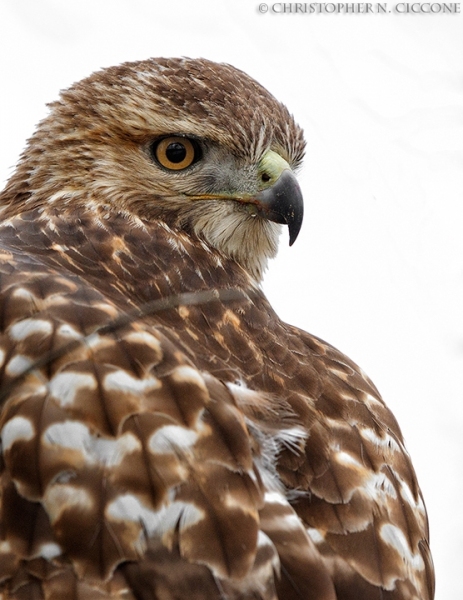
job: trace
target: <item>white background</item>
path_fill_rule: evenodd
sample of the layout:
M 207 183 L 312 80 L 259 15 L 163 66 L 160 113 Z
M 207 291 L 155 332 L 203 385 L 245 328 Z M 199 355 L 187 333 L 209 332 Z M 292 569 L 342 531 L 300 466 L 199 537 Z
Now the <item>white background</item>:
M 231 63 L 248 72 L 286 103 L 306 132 L 308 151 L 300 179 L 306 202 L 305 224 L 295 245 L 289 250 L 285 231 L 279 257 L 272 263 L 265 281 L 265 290 L 282 318 L 331 342 L 360 364 L 375 382 L 401 424 L 426 500 L 430 517 L 432 546 L 437 572 L 437 600 L 463 599 L 463 468 L 463 321 L 463 15 L 345 14 L 259 14 L 257 0 L 164 0 L 2 0 L 0 7 L 1 38 L 0 151 L 0 181 L 5 181 L 38 120 L 46 114 L 45 103 L 56 98 L 59 90 L 101 67 L 151 56 L 201 56 Z

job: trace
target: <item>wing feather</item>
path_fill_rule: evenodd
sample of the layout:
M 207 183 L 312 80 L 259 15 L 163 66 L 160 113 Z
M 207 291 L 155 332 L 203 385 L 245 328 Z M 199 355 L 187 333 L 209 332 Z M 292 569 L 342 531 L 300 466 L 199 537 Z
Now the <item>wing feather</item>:
M 172 250 L 169 230 L 146 225 L 135 234 L 124 217 L 61 226 L 64 216 L 55 214 L 46 225 L 37 215 L 27 223 L 36 233 L 29 239 L 20 216 L 5 232 L 0 263 L 1 462 L 0 581 L 7 598 L 151 598 L 161 598 L 350 600 L 359 597 L 372 600 L 433 599 L 432 566 L 427 544 L 427 519 L 419 488 L 397 424 L 369 380 L 350 360 L 322 341 L 281 322 L 243 271 L 230 261 L 229 289 L 217 290 L 213 262 L 204 246 L 184 237 L 178 256 Z M 161 276 L 176 259 L 185 266 L 181 283 Z M 63 249 L 74 236 L 81 248 L 70 254 Z M 188 253 L 195 276 L 190 281 L 184 255 Z M 120 268 L 120 248 L 128 259 L 124 276 Z

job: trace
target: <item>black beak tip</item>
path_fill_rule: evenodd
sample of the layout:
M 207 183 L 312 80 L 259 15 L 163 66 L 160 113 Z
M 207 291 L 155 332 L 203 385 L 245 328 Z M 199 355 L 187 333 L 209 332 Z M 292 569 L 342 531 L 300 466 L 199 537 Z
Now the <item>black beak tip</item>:
M 293 221 L 292 223 L 288 223 L 289 233 L 289 244 L 290 248 L 293 245 L 297 238 L 299 234 L 301 227 L 302 223 L 302 219 L 301 219 L 297 221 L 299 222 Z
M 294 174 L 288 169 L 283 172 L 277 181 L 272 187 L 268 188 L 257 194 L 256 199 L 263 215 L 269 220 L 288 225 L 289 233 L 289 245 L 292 246 L 298 237 L 302 225 L 303 217 L 303 199 L 301 190 Z

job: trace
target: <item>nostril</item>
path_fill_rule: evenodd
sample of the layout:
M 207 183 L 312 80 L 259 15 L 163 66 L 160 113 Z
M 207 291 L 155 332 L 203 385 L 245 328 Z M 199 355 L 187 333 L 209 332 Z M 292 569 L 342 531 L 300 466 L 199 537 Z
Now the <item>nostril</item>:
M 269 182 L 271 178 L 266 172 L 264 172 L 261 177 L 262 181 L 265 183 Z

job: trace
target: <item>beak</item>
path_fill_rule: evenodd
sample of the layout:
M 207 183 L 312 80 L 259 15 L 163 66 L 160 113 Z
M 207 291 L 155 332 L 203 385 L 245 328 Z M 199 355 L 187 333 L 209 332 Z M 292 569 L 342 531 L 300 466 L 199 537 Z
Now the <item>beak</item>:
M 256 207 L 259 213 L 265 218 L 276 223 L 287 224 L 289 229 L 289 245 L 291 246 L 295 241 L 300 231 L 303 218 L 303 199 L 300 187 L 292 171 L 288 169 L 284 169 L 281 174 L 273 185 L 257 193 L 253 198 Z

